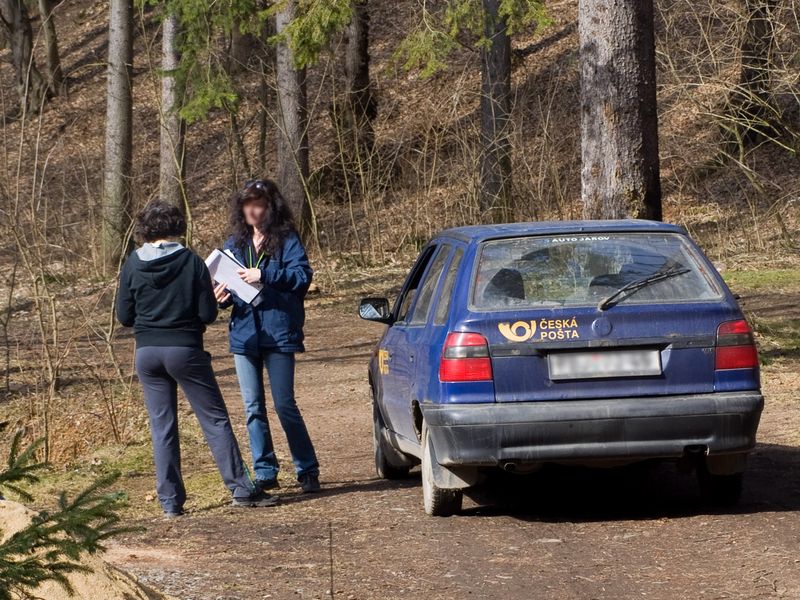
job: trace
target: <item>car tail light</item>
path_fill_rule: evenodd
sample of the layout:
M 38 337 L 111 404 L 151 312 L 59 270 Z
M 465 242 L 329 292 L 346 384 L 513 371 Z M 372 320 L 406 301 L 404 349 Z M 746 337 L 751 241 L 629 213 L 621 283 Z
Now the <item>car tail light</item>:
M 491 363 L 487 340 L 481 334 L 473 333 L 450 332 L 446 338 L 440 366 L 439 377 L 442 382 L 484 381 L 493 379 Z
M 721 323 L 717 329 L 715 369 L 718 370 L 758 368 L 758 355 L 753 336 L 753 332 L 746 320 L 737 320 Z

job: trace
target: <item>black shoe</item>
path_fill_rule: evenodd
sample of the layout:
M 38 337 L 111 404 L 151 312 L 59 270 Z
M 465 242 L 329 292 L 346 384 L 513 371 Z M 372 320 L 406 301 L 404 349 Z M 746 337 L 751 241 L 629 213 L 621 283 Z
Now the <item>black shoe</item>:
M 298 476 L 298 481 L 302 489 L 303 493 L 316 493 L 321 491 L 321 486 L 319 480 L 319 476 L 315 474 L 306 474 Z
M 277 478 L 273 478 L 269 479 L 257 479 L 253 482 L 257 490 L 261 490 L 263 491 L 281 488 Z
M 232 501 L 232 506 L 237 507 L 268 507 L 278 505 L 278 497 L 259 490 L 249 496 L 243 497 L 234 497 Z
M 181 517 L 185 514 L 183 510 L 172 510 L 168 511 L 164 511 L 164 518 L 169 520 L 176 519 Z

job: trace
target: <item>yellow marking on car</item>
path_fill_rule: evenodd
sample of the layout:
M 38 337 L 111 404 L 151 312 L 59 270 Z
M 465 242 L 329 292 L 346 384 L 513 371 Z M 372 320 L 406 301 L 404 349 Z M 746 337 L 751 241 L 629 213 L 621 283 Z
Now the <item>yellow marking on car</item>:
M 514 342 L 524 342 L 530 340 L 567 340 L 580 338 L 577 320 L 575 316 L 563 319 L 550 319 L 544 318 L 537 320 L 509 322 L 502 322 L 498 324 L 498 329 L 505 338 Z
M 535 334 L 537 325 L 535 319 L 528 322 L 524 321 L 518 321 L 511 324 L 507 322 L 499 323 L 498 328 L 500 332 L 505 338 L 515 342 L 523 342 L 532 338 Z
M 383 375 L 389 374 L 389 352 L 384 349 L 379 349 L 378 354 L 378 362 L 379 372 Z

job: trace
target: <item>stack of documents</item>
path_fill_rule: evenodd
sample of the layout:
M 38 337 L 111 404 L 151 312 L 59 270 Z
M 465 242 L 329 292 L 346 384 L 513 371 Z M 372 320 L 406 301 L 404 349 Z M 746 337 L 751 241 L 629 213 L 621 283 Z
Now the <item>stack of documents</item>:
M 225 284 L 227 290 L 249 304 L 257 297 L 263 286 L 259 283 L 255 284 L 250 284 L 242 280 L 237 270 L 246 268 L 227 251 L 222 251 L 215 249 L 208 257 L 205 262 L 210 272 L 212 278 L 218 283 Z

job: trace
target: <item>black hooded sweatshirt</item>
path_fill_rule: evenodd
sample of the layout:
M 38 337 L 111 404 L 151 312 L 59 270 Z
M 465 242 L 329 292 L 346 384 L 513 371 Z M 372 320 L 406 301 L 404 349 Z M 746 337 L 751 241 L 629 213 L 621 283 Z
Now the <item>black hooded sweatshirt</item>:
M 203 347 L 203 335 L 206 325 L 214 322 L 217 316 L 218 309 L 209 272 L 202 259 L 186 248 L 181 248 L 174 252 L 151 260 L 142 260 L 136 251 L 129 256 L 122 268 L 116 310 L 119 321 L 125 326 L 134 326 L 137 347 L 154 346 L 180 346 Z

